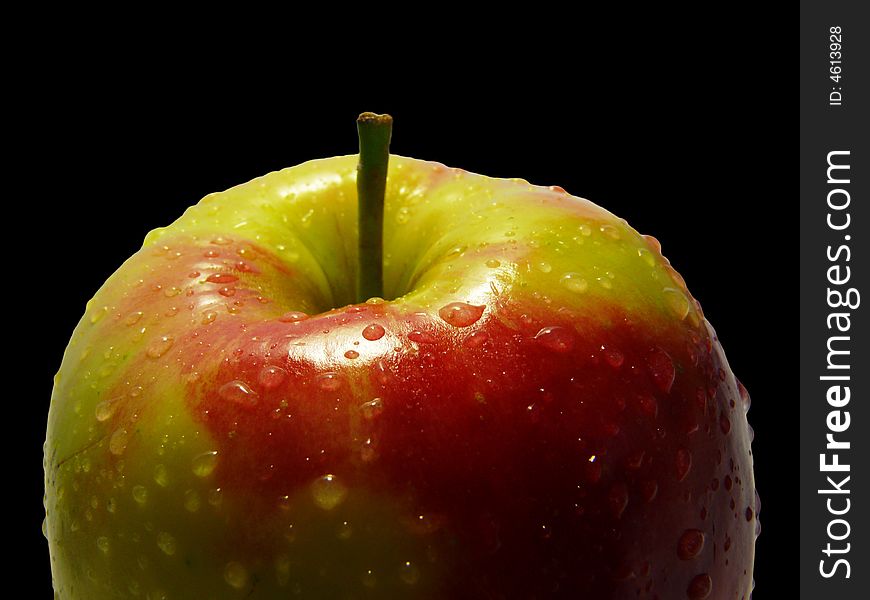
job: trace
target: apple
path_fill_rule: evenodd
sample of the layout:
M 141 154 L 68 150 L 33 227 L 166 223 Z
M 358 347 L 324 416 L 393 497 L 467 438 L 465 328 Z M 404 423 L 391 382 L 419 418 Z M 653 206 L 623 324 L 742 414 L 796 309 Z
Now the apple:
M 747 418 L 749 395 L 732 373 L 715 333 L 655 239 L 641 235 L 605 209 L 557 188 L 483 176 L 429 162 L 389 155 L 383 119 L 362 120 L 362 160 L 355 155 L 308 162 L 206 197 L 168 227 L 155 230 L 97 292 L 71 337 L 54 385 L 45 447 L 46 523 L 56 597 L 62 600 L 144 599 L 423 598 L 745 599 L 750 597 L 758 511 Z

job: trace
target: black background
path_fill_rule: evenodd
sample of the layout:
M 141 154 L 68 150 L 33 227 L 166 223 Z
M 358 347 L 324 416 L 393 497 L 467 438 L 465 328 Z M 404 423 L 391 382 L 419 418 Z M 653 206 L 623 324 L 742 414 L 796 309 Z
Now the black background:
M 59 58 L 42 73 L 52 82 L 39 97 L 24 157 L 30 170 L 22 200 L 48 251 L 34 250 L 24 276 L 41 313 L 38 334 L 28 336 L 28 398 L 18 460 L 23 466 L 20 542 L 39 575 L 34 598 L 51 597 L 48 548 L 39 531 L 42 514 L 41 452 L 52 381 L 68 339 L 89 298 L 122 261 L 137 250 L 149 229 L 168 224 L 204 195 L 305 160 L 356 152 L 355 116 L 364 109 L 394 115 L 393 152 L 495 176 L 520 177 L 541 185 L 557 184 L 626 218 L 639 232 L 655 235 L 718 331 L 732 367 L 753 396 L 750 420 L 757 433 L 754 448 L 757 482 L 764 507 L 756 561 L 757 598 L 788 597 L 796 580 L 782 560 L 796 551 L 798 466 L 793 451 L 797 444 L 795 367 L 797 347 L 797 201 L 782 167 L 794 152 L 796 102 L 784 94 L 793 85 L 782 57 L 784 41 L 768 41 L 763 61 L 744 41 L 758 29 L 735 18 L 713 24 L 708 20 L 687 40 L 682 33 L 621 35 L 604 57 L 595 44 L 550 46 L 539 56 L 499 61 L 494 47 L 481 51 L 487 61 L 420 59 L 407 65 L 384 61 L 363 81 L 345 79 L 358 64 L 330 65 L 301 74 L 288 67 L 204 75 L 192 66 L 179 79 L 145 57 L 119 69 L 80 56 Z

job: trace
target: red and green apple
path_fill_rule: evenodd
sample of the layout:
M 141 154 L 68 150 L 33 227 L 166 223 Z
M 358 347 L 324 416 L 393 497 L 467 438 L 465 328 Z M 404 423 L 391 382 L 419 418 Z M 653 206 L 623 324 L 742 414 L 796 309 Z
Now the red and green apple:
M 597 205 L 555 188 L 496 178 L 386 153 L 387 119 L 370 118 L 361 125 L 361 140 L 372 152 L 309 162 L 206 197 L 168 227 L 155 230 L 94 296 L 69 343 L 54 385 L 45 450 L 47 533 L 56 599 L 404 599 L 749 599 L 758 513 L 747 420 L 748 393 L 732 374 L 713 329 L 656 242 Z

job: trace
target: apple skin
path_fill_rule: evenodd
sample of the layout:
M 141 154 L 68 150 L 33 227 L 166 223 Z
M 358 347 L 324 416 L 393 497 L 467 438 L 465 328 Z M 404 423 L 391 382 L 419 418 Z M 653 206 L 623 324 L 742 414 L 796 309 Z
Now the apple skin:
M 45 451 L 47 527 L 56 597 L 62 600 L 228 598 L 659 598 L 750 598 L 758 511 L 746 414 L 750 399 L 731 371 L 714 332 L 656 242 L 587 200 L 518 180 L 493 179 L 429 162 L 391 156 L 386 199 L 384 241 L 385 296 L 356 305 L 356 155 L 309 162 L 207 197 L 168 227 L 151 232 L 142 247 L 99 290 L 72 336 L 53 390 Z

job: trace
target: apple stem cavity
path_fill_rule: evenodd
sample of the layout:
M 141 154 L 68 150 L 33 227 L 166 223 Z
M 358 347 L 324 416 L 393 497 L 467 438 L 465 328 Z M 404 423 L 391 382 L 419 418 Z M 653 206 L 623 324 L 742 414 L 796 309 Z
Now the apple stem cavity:
M 389 156 L 389 147 L 392 129 L 392 119 L 391 115 L 366 112 L 358 116 L 357 123 L 359 142 L 359 160 L 357 170 L 358 212 L 358 263 L 357 302 L 364 302 L 370 298 L 383 296 L 383 222 L 385 193 Z

